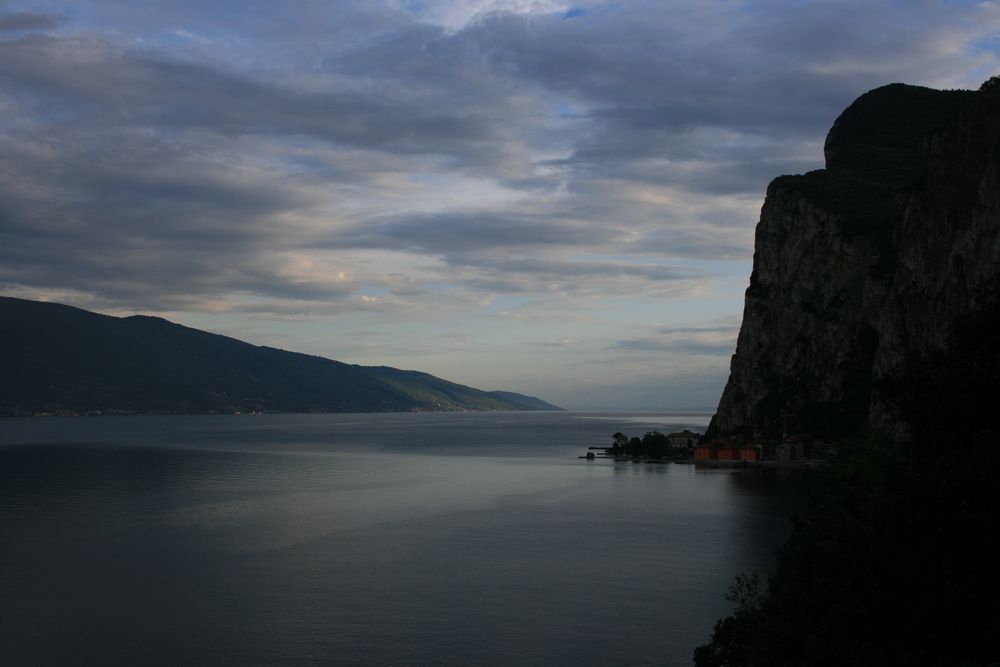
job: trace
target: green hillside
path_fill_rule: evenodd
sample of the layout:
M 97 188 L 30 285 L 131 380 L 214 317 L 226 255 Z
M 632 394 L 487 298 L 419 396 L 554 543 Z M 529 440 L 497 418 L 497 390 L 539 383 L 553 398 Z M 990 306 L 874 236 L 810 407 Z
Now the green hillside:
M 486 392 L 414 371 L 351 365 L 324 358 L 253 345 L 235 339 L 189 328 L 155 317 L 139 316 L 115 318 L 63 305 L 0 297 L 0 365 L 4 369 L 0 386 L 0 415 L 52 413 L 223 413 L 256 411 L 275 412 L 369 412 L 431 410 L 554 410 L 559 408 L 534 398 L 503 392 Z

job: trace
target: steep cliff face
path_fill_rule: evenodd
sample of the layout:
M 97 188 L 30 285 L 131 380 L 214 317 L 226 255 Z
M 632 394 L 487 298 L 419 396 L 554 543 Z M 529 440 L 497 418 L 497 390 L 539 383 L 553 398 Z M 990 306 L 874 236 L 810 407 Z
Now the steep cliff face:
M 1000 294 L 1000 88 L 983 91 L 952 125 L 926 139 L 926 175 L 922 184 L 899 199 L 893 220 L 893 246 L 895 265 L 891 290 L 882 302 L 879 323 L 880 342 L 873 364 L 873 392 L 869 422 L 870 428 L 900 438 L 910 437 L 912 428 L 910 385 L 930 359 L 951 366 L 951 372 L 968 375 L 983 371 L 981 363 L 994 363 L 997 350 L 996 332 L 988 323 L 996 318 Z M 970 347 L 989 348 L 975 359 L 969 358 Z
M 753 272 L 747 293 L 743 321 L 729 379 L 709 434 L 777 438 L 785 434 L 810 433 L 832 437 L 870 428 L 904 439 L 911 430 L 903 387 L 929 356 L 947 354 L 956 347 L 956 332 L 994 305 L 1000 277 L 1000 92 L 987 85 L 981 92 L 943 91 L 893 84 L 866 93 L 839 116 L 825 144 L 826 169 L 799 176 L 778 178 L 770 184 L 757 229 Z
M 818 431 L 828 431 L 842 424 L 856 427 L 865 420 L 871 388 L 871 371 L 876 342 L 872 327 L 872 304 L 885 289 L 874 271 L 879 261 L 875 242 L 867 236 L 845 236 L 840 218 L 802 196 L 798 189 L 777 182 L 771 185 L 757 230 L 754 266 L 729 382 L 723 394 L 714 424 L 720 434 L 740 434 L 758 437 L 775 437 L 785 432 Z

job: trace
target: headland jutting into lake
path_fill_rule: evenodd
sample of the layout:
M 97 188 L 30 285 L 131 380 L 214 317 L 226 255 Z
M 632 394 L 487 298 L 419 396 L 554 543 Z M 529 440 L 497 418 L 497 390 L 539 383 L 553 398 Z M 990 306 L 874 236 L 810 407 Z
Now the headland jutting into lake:
M 578 458 L 589 460 L 606 459 L 618 462 L 634 462 L 660 464 L 681 463 L 715 467 L 725 466 L 744 467 L 751 465 L 791 468 L 815 468 L 827 460 L 832 446 L 826 439 L 808 436 L 788 436 L 779 441 L 749 439 L 737 437 L 726 439 L 710 439 L 698 432 L 684 429 L 664 434 L 658 431 L 647 432 L 641 437 L 630 437 L 620 431 L 611 435 L 612 443 L 606 446 L 589 446 L 586 454 Z

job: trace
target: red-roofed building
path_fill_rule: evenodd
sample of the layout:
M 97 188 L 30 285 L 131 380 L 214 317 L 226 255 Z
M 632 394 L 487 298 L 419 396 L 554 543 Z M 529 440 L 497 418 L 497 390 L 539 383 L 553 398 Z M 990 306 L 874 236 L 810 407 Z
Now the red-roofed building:
M 714 443 L 702 445 L 695 449 L 695 461 L 711 461 L 756 462 L 760 460 L 760 448 L 754 445 L 729 443 L 720 440 Z

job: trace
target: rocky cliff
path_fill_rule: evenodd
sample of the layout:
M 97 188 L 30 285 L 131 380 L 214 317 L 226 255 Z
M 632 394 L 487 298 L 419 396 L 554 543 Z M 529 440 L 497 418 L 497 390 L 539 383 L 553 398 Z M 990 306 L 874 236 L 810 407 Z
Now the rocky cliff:
M 753 270 L 746 296 L 743 320 L 729 380 L 708 433 L 768 438 L 807 433 L 833 437 L 869 429 L 905 440 L 915 428 L 913 405 L 929 406 L 926 390 L 917 401 L 911 388 L 918 386 L 944 396 L 950 387 L 928 376 L 928 367 L 945 376 L 957 364 L 978 365 L 962 352 L 970 345 L 970 332 L 996 315 L 1000 280 L 1000 86 L 992 79 L 978 91 L 939 91 L 895 83 L 863 94 L 835 121 L 825 143 L 826 168 L 805 175 L 779 177 L 770 184 L 757 228 Z

